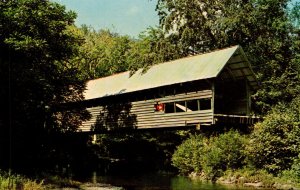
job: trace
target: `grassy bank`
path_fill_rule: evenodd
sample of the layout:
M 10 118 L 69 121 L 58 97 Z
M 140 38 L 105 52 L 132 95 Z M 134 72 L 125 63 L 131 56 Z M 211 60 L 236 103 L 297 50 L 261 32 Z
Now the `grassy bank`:
M 34 180 L 24 176 L 15 174 L 11 175 L 10 175 L 6 172 L 4 172 L 0 170 L 0 190 L 42 190 L 67 188 L 74 189 L 82 189 L 80 190 L 93 189 L 121 190 L 124 188 L 119 187 L 115 187 L 108 184 L 92 183 L 83 183 L 67 178 L 63 178 L 58 176 L 52 175 L 48 175 L 44 174 L 36 180 Z
M 32 179 L 25 176 L 20 175 L 16 174 L 9 174 L 8 172 L 0 171 L 0 190 L 8 190 L 6 189 L 15 190 L 43 190 L 57 188 L 69 187 L 76 188 L 81 188 L 79 187 L 84 184 L 81 183 L 67 178 L 58 177 L 60 176 L 48 175 L 44 174 L 39 177 L 36 178 L 38 179 Z
M 274 189 L 280 189 L 287 190 L 285 189 L 294 190 L 299 190 L 300 188 L 300 183 L 295 179 L 291 178 L 287 178 L 287 176 L 284 176 L 276 177 L 263 170 L 256 170 L 248 168 L 243 168 L 245 169 L 234 170 L 236 171 L 230 170 L 228 170 L 224 172 L 222 176 L 217 178 L 214 182 L 221 184 L 238 186 L 245 187 L 261 188 Z M 200 173 L 193 172 L 188 176 L 192 179 L 195 180 L 205 181 L 209 180 L 205 174 L 204 173 Z
M 300 189 L 300 183 L 294 178 L 290 178 L 286 175 L 278 176 L 277 177 L 263 170 L 257 170 L 246 168 L 244 169 L 240 169 L 235 171 L 231 170 L 227 170 L 222 177 L 218 178 L 217 182 L 219 183 L 226 184 L 234 184 L 243 186 L 260 187 L 276 189 Z
M 6 189 L 14 190 L 20 190 L 18 189 L 27 190 L 42 190 L 46 189 L 46 187 L 43 180 L 39 181 L 30 179 L 20 175 L 11 175 L 6 172 L 0 171 L 0 190 L 8 190 Z

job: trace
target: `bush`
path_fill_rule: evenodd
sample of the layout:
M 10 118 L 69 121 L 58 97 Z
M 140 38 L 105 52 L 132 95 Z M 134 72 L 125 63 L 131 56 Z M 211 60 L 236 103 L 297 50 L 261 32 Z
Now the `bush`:
M 286 170 L 282 172 L 282 177 L 285 179 L 287 179 L 291 181 L 296 183 L 300 183 L 300 155 L 299 153 L 298 158 L 294 159 L 294 161 L 292 165 L 290 170 Z
M 183 142 L 177 149 L 172 157 L 173 165 L 179 169 L 181 173 L 198 172 L 204 172 L 205 178 L 214 180 L 214 179 L 222 174 L 222 172 L 228 169 L 234 169 L 241 168 L 244 164 L 245 155 L 244 154 L 245 142 L 245 138 L 235 131 L 231 131 L 216 137 L 212 137 L 208 139 L 203 137 L 199 135 L 193 136 L 189 139 Z
M 294 159 L 300 152 L 300 126 L 300 96 L 293 101 L 289 104 L 280 104 L 274 107 L 271 111 L 265 118 L 263 122 L 257 124 L 254 128 L 254 132 L 252 133 L 250 142 L 247 148 L 248 159 L 250 164 L 257 168 L 262 169 L 266 169 L 269 173 L 277 174 L 284 170 L 290 169 Z
M 209 179 L 214 179 L 217 177 L 222 175 L 222 173 L 228 169 L 236 169 L 241 168 L 244 164 L 245 156 L 244 151 L 246 138 L 238 133 L 237 131 L 230 131 L 217 137 L 211 137 L 208 144 L 205 148 L 203 153 L 202 166 L 204 172 Z
M 175 152 L 172 157 L 172 165 L 178 168 L 181 173 L 189 173 L 194 171 L 197 172 L 201 171 L 202 168 L 200 163 L 201 159 L 201 153 L 203 153 L 204 141 L 204 137 L 200 135 L 195 135 L 197 136 L 193 136 L 185 141 L 180 145 L 178 146 L 176 151 Z

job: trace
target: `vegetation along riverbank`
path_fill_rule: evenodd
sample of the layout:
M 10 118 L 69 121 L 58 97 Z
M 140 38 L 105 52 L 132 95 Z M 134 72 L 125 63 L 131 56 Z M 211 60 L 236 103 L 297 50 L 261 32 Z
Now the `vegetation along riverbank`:
M 20 175 L 12 174 L 12 175 L 2 171 L 2 173 L 0 170 L 0 190 L 49 190 L 80 190 L 120 190 L 124 189 L 120 187 L 116 187 L 108 184 L 92 183 L 88 182 L 84 183 L 70 179 L 71 178 L 64 178 L 57 176 L 53 176 L 49 175 L 42 177 L 37 177 L 37 179 L 28 178 L 28 177 Z

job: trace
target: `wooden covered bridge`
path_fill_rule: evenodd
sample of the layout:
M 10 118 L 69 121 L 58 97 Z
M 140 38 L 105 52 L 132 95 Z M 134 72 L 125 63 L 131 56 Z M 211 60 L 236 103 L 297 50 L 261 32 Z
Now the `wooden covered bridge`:
M 118 74 L 93 80 L 87 82 L 87 87 L 84 93 L 85 99 L 84 105 L 91 114 L 91 118 L 80 126 L 80 131 L 96 131 L 106 129 L 111 129 L 125 127 L 141 129 L 148 128 L 178 127 L 208 125 L 224 122 L 252 123 L 258 118 L 250 116 L 251 110 L 251 95 L 258 87 L 257 81 L 248 61 L 240 45 L 199 55 L 192 56 L 155 65 L 145 72 L 141 69 L 132 75 L 128 72 Z

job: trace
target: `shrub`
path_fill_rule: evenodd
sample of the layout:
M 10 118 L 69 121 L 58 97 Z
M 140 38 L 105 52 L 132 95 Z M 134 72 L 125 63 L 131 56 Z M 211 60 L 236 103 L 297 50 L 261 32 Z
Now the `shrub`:
M 197 172 L 201 171 L 202 168 L 200 163 L 203 151 L 204 143 L 204 137 L 200 135 L 195 135 L 197 136 L 193 136 L 185 141 L 180 145 L 177 148 L 172 157 L 172 165 L 173 165 L 178 168 L 181 173 L 186 173 L 193 172 L 193 171 Z
M 217 137 L 211 137 L 208 139 L 201 136 L 193 136 L 189 139 L 183 142 L 177 149 L 172 157 L 173 165 L 179 169 L 181 173 L 198 172 L 203 172 L 206 178 L 214 180 L 214 179 L 222 174 L 222 172 L 228 169 L 236 169 L 242 167 L 244 164 L 245 155 L 244 154 L 245 142 L 245 138 L 236 131 L 230 131 Z
M 209 179 L 214 179 L 222 174 L 222 172 L 228 169 L 236 169 L 241 168 L 244 164 L 245 156 L 244 152 L 246 141 L 245 137 L 241 135 L 236 131 L 230 131 L 217 137 L 210 137 L 208 145 L 204 149 L 202 163 L 202 167 L 204 172 Z
M 274 107 L 271 111 L 265 118 L 263 122 L 257 124 L 254 128 L 254 132 L 252 133 L 250 142 L 247 147 L 248 157 L 249 163 L 257 168 L 262 169 L 266 169 L 269 173 L 277 174 L 284 170 L 288 170 L 291 166 L 294 160 L 300 152 L 300 126 L 300 96 L 293 101 L 289 104 L 280 104 Z
M 286 170 L 282 172 L 282 177 L 285 179 L 287 179 L 296 183 L 300 183 L 300 155 L 299 153 L 298 158 L 294 159 L 293 163 L 290 170 Z

